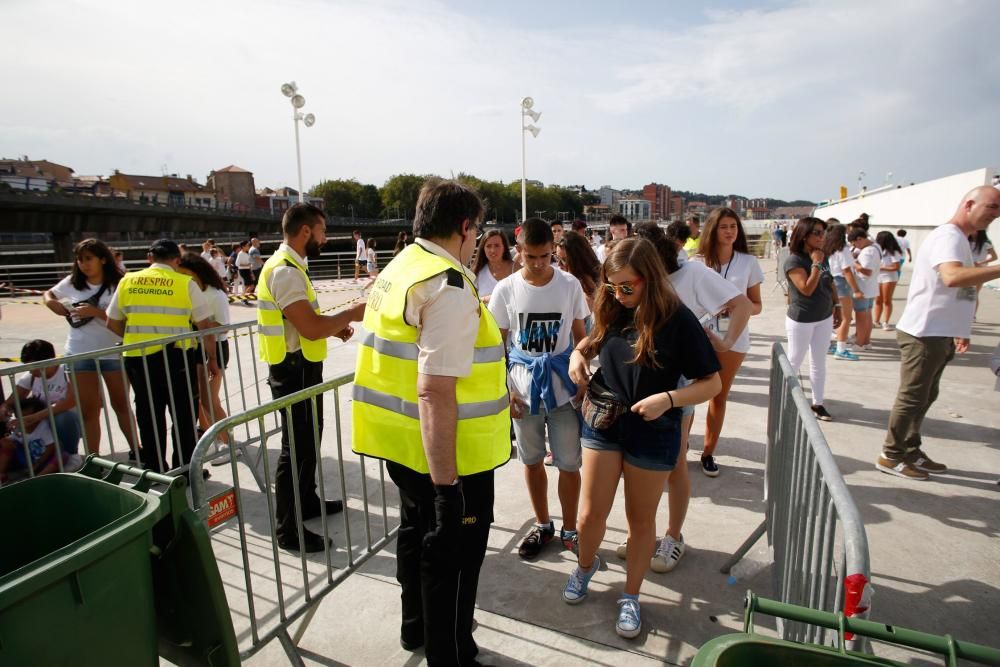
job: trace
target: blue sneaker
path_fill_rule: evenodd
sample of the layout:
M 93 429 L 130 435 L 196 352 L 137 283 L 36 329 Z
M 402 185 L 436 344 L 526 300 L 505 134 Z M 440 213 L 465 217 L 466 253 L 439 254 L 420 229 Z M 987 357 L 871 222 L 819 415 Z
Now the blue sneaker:
M 860 360 L 860 357 L 850 351 L 845 349 L 844 351 L 836 351 L 833 355 L 835 359 L 847 360 L 852 361 L 856 361 Z
M 616 625 L 616 631 L 618 635 L 627 638 L 635 638 L 641 630 L 640 606 L 637 599 L 629 598 L 622 598 L 618 600 L 619 609 L 619 613 Z
M 836 341 L 832 341 L 828 349 L 828 354 L 835 354 L 837 349 L 837 343 Z
M 569 604 L 577 604 L 581 602 L 586 598 L 588 585 L 591 579 L 598 570 L 600 565 L 600 558 L 595 553 L 594 562 L 589 571 L 585 572 L 578 565 L 573 571 L 566 585 L 562 594 L 563 600 Z

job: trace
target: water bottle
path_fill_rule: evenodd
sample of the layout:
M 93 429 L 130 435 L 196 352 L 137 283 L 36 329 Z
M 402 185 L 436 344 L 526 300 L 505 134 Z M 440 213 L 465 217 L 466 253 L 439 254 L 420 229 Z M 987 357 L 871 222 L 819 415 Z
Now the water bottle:
M 727 582 L 729 585 L 733 585 L 740 581 L 748 581 L 770 565 L 773 561 L 773 551 L 767 544 L 760 544 L 741 558 L 730 570 Z

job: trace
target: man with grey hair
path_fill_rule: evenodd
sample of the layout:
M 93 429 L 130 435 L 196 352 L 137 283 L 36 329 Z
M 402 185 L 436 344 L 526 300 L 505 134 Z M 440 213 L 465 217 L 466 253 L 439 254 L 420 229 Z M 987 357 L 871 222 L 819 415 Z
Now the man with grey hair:
M 901 352 L 900 385 L 890 416 L 882 455 L 876 460 L 876 468 L 883 472 L 913 480 L 926 480 L 929 473 L 947 473 L 947 466 L 933 461 L 921 450 L 920 427 L 927 412 L 937 397 L 942 373 L 955 354 L 967 352 L 976 302 L 976 287 L 1000 277 L 1000 266 L 975 267 L 967 237 L 987 228 L 1000 214 L 1000 189 L 984 185 L 972 190 L 964 196 L 951 220 L 933 230 L 924 241 L 916 257 L 906 307 L 897 326 L 897 338 Z

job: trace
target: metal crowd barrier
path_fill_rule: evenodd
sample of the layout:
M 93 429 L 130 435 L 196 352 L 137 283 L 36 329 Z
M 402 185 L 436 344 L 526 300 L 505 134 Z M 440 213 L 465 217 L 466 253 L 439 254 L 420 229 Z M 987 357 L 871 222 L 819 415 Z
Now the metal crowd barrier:
M 79 454 L 84 457 L 90 451 L 113 457 L 134 456 L 129 444 L 140 442 L 133 400 L 133 392 L 125 367 L 125 352 L 151 346 L 149 341 L 0 369 L 0 387 L 9 387 L 13 402 L 13 416 L 20 424 L 24 417 L 16 385 L 17 378 L 23 374 L 63 366 L 68 370 L 78 362 L 94 360 L 97 370 L 97 386 L 103 417 L 101 441 L 92 448 L 87 436 L 80 400 L 80 387 L 76 373 L 66 372 L 77 403 L 72 418 L 76 420 L 80 435 Z M 228 333 L 230 356 L 228 368 L 222 370 L 222 383 L 219 389 L 220 405 L 227 414 L 244 411 L 262 404 L 261 381 L 267 374 L 256 357 L 256 321 L 247 321 L 206 330 L 175 335 L 156 340 L 155 344 L 164 346 L 161 351 L 140 358 L 147 376 L 149 359 L 161 356 L 167 369 L 172 362 L 166 347 L 177 341 L 195 339 L 200 343 L 207 337 Z M 107 366 L 107 357 L 112 357 L 120 368 L 109 372 L 119 375 L 126 391 L 127 417 L 127 432 L 118 423 L 112 425 L 112 413 L 119 419 L 113 408 L 101 374 L 102 361 Z M 189 378 L 198 375 L 200 387 L 210 387 L 204 345 L 199 345 L 200 360 L 185 354 L 181 358 Z M 49 410 L 47 417 L 56 445 L 56 459 L 60 473 L 64 471 L 64 452 L 77 443 L 63 443 L 59 441 L 55 415 Z M 196 427 L 199 421 L 199 407 L 193 400 L 184 405 L 177 405 L 167 372 L 168 390 L 170 394 L 170 415 L 177 414 L 177 409 L 188 410 Z M 229 433 L 230 442 L 246 444 L 259 439 L 260 435 L 252 435 L 249 429 L 243 429 L 242 434 L 234 430 Z M 144 446 L 156 446 L 158 460 L 163 461 L 167 442 L 161 442 L 158 431 L 154 431 L 155 441 Z M 214 401 L 201 403 L 210 424 L 216 421 Z M 216 442 L 212 455 L 217 458 L 228 455 L 228 448 L 221 448 Z M 159 470 L 179 475 L 187 470 L 187 461 L 173 471 Z M 44 394 L 42 398 L 47 405 L 52 405 L 46 385 L 42 383 Z M 27 462 L 32 461 L 26 438 L 22 444 Z M 169 431 L 179 438 L 178 427 L 171 417 Z M 140 389 L 146 392 L 146 397 L 151 403 L 153 388 L 147 385 Z M 26 476 L 33 477 L 34 472 L 29 462 Z M 267 432 L 274 433 L 278 427 L 273 423 Z
M 349 455 L 348 464 L 358 463 L 358 471 L 345 472 L 344 437 L 341 425 L 341 389 L 353 381 L 352 372 L 217 422 L 200 440 L 191 461 L 192 504 L 195 511 L 208 525 L 225 585 L 238 640 L 241 660 L 247 659 L 276 637 L 293 664 L 303 665 L 297 646 L 324 597 L 394 539 L 398 531 L 398 510 L 393 509 L 394 527 L 390 523 L 384 466 L 380 460 Z M 318 496 L 322 499 L 336 499 L 338 494 L 327 495 L 321 439 L 316 414 L 316 397 L 328 393 L 333 398 L 336 478 L 345 511 L 336 519 L 343 529 L 343 537 L 332 535 L 325 508 L 321 503 L 322 536 L 328 544 L 321 555 L 293 554 L 279 550 L 275 522 L 275 501 L 272 488 L 274 473 L 268 443 L 271 436 L 278 436 L 273 450 L 280 450 L 280 434 L 269 430 L 264 421 L 283 412 L 291 424 L 293 405 L 309 401 L 314 417 L 312 425 L 316 451 Z M 258 436 L 235 444 L 244 455 L 228 457 L 233 487 L 224 487 L 211 498 L 201 473 L 212 454 L 212 441 L 225 430 L 232 430 L 240 426 L 247 427 Z M 302 516 L 294 428 L 289 431 L 294 504 L 298 516 Z M 356 548 L 351 535 L 363 524 L 364 538 Z M 330 444 L 330 420 L 326 420 L 326 439 Z M 303 544 L 303 525 L 299 523 L 299 543 Z M 289 626 L 302 619 L 293 635 Z M 238 460 L 245 464 L 247 474 L 242 475 Z M 253 456 L 251 440 L 257 442 L 257 453 Z M 328 542 L 331 535 L 336 539 L 332 549 Z
M 772 348 L 768 418 L 765 490 L 765 519 L 723 567 L 721 571 L 726 574 L 766 532 L 773 551 L 772 577 L 777 598 L 782 602 L 830 612 L 843 611 L 846 617 L 867 618 L 871 600 L 870 567 L 867 537 L 860 514 L 794 372 L 780 344 L 776 342 Z M 778 624 L 783 639 L 826 644 L 832 640 L 827 629 L 798 622 Z M 859 644 L 853 650 L 864 650 Z

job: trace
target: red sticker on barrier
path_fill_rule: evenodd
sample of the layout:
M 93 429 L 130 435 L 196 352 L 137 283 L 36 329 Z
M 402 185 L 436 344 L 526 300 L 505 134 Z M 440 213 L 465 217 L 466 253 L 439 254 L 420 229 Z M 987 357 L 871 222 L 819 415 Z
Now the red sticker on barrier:
M 208 500 L 209 513 L 206 526 L 210 529 L 236 516 L 237 512 L 237 503 L 234 489 L 231 487 L 222 493 Z

